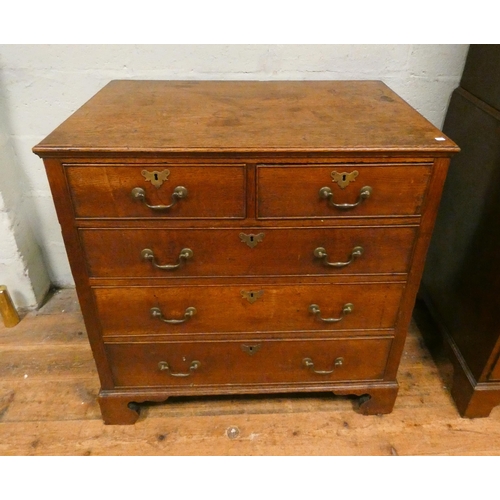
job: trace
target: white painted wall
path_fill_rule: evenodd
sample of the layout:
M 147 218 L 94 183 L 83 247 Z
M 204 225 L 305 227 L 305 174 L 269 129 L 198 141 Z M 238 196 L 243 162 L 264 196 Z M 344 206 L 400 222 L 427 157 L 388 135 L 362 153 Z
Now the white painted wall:
M 49 288 L 50 282 L 40 248 L 38 245 L 31 226 L 30 216 L 34 211 L 29 205 L 29 201 L 26 197 L 23 187 L 24 172 L 19 165 L 12 144 L 12 138 L 9 130 L 8 115 L 5 109 L 5 99 L 0 88 L 0 284 L 6 285 L 15 305 L 19 310 L 33 308 L 41 302 Z
M 58 286 L 72 286 L 73 282 L 42 161 L 31 152 L 31 148 L 112 79 L 256 79 L 260 80 L 279 79 L 320 80 L 350 79 L 361 80 L 371 79 L 382 80 L 435 125 L 441 127 L 452 90 L 458 85 L 469 45 L 0 45 L 0 91 L 5 95 L 5 109 L 9 122 L 8 140 L 12 144 L 21 180 L 21 187 L 36 241 L 40 247 L 51 281 Z M 9 238 L 9 230 L 0 225 L 0 239 Z M 1 164 L 2 174 L 11 174 Z

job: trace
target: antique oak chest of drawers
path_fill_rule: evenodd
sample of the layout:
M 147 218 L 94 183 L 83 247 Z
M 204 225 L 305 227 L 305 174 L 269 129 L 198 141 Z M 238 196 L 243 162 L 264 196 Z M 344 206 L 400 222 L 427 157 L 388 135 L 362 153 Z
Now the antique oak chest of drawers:
M 44 160 L 101 384 L 99 403 L 106 424 L 135 423 L 142 402 L 164 401 L 170 396 L 319 391 L 358 396 L 356 409 L 365 415 L 391 412 L 398 391 L 397 371 L 450 156 L 459 148 L 380 81 L 278 82 L 112 81 L 33 149 Z

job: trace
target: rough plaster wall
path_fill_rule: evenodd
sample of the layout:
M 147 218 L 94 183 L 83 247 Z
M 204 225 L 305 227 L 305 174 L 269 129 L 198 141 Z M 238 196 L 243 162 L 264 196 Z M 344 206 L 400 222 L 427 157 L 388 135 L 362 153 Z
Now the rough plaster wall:
M 36 307 L 43 299 L 50 285 L 49 279 L 40 249 L 34 236 L 28 214 L 34 212 L 26 206 L 26 199 L 23 194 L 20 172 L 12 146 L 4 100 L 0 92 L 0 284 L 6 285 L 17 309 L 28 309 Z
M 10 119 L 11 139 L 26 183 L 24 188 L 33 210 L 30 216 L 34 222 L 35 236 L 41 248 L 52 281 L 59 286 L 69 286 L 73 283 L 42 162 L 31 152 L 31 148 L 112 79 L 251 79 L 266 80 L 273 79 L 326 80 L 344 79 L 381 79 L 437 126 L 441 127 L 451 92 L 458 84 L 469 45 L 152 45 L 5 45 L 0 47 L 0 84 L 4 87 Z

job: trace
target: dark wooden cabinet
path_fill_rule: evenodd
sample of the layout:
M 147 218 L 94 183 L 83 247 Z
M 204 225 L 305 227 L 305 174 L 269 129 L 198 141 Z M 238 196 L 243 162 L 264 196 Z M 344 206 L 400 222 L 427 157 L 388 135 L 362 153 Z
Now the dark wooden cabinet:
M 443 336 L 454 367 L 454 380 L 451 392 L 461 415 L 467 417 L 486 417 L 495 405 L 500 404 L 500 327 L 496 315 L 500 310 L 500 45 L 471 45 L 460 85 L 453 93 L 445 120 L 444 131 L 460 145 L 461 153 L 453 158 L 444 190 L 422 282 L 421 296 Z
M 99 401 L 105 423 L 134 424 L 142 401 L 164 401 L 172 395 L 192 395 L 329 391 L 339 395 L 358 395 L 358 410 L 366 415 L 391 412 L 398 392 L 397 371 L 450 156 L 459 148 L 381 82 L 205 82 L 113 81 L 33 149 L 45 163 L 101 383 Z

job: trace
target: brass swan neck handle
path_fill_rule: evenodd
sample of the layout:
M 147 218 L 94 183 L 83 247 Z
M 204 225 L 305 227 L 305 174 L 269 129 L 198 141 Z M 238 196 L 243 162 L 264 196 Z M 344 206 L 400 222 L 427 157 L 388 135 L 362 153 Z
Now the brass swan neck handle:
M 153 267 L 162 270 L 176 270 L 182 265 L 183 261 L 192 258 L 194 254 L 192 250 L 188 248 L 185 248 L 180 251 L 177 264 L 165 264 L 161 265 L 157 263 L 153 250 L 146 248 L 141 251 L 141 256 L 143 260 L 149 260 Z
M 153 205 L 149 204 L 146 198 L 145 189 L 138 187 L 132 188 L 131 195 L 133 199 L 141 201 L 143 204 L 152 210 L 159 211 L 164 211 L 169 209 L 176 205 L 178 201 L 187 197 L 188 191 L 185 187 L 181 186 L 176 186 L 171 196 L 172 198 L 172 203 L 168 205 Z
M 372 194 L 373 189 L 369 186 L 365 186 L 361 188 L 360 193 L 356 202 L 351 204 L 347 203 L 338 204 L 333 202 L 333 193 L 330 187 L 323 187 L 319 190 L 319 194 L 320 198 L 328 200 L 328 205 L 331 207 L 342 210 L 348 210 L 356 207 L 369 198 Z
M 317 258 L 323 259 L 323 265 L 338 268 L 346 267 L 359 257 L 364 253 L 363 247 L 359 246 L 355 246 L 352 250 L 350 256 L 348 260 L 344 262 L 328 262 L 328 255 L 324 247 L 317 247 L 314 251 L 314 256 Z

